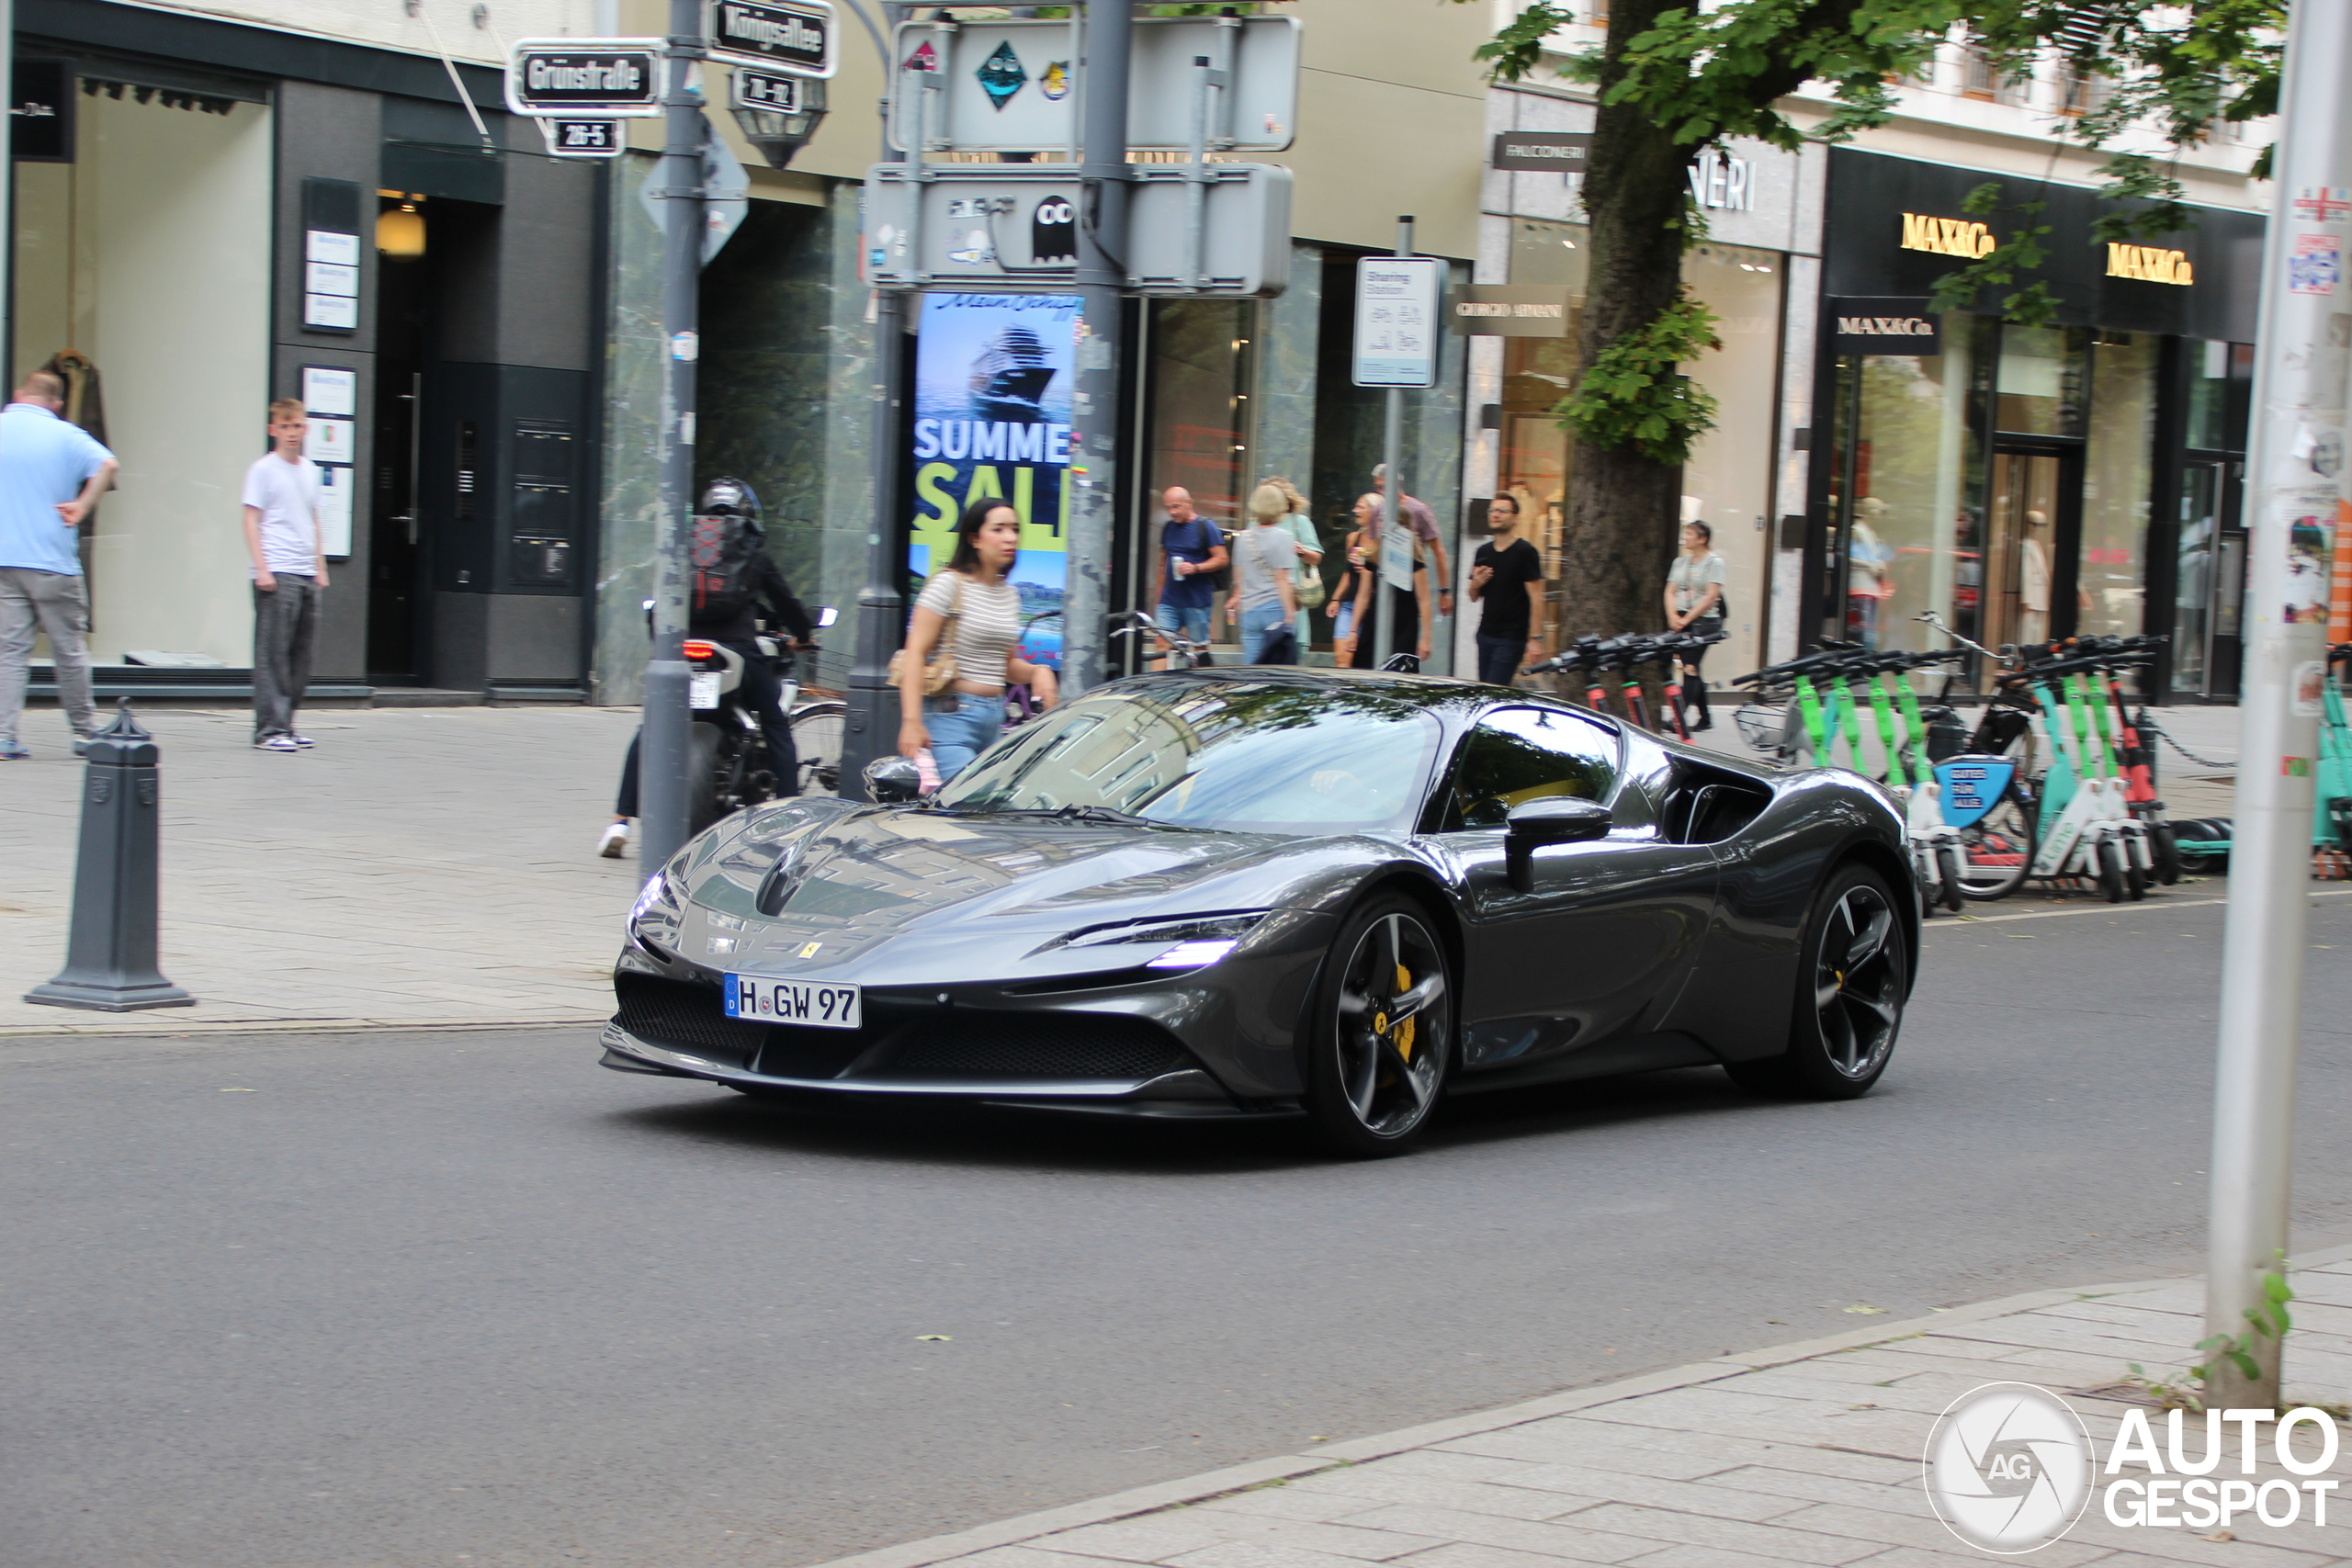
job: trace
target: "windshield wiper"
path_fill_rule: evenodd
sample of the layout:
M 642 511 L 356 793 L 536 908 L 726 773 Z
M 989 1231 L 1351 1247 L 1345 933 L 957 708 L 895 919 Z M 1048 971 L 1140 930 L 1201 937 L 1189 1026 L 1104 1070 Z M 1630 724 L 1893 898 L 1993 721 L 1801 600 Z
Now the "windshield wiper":
M 1105 806 L 1073 803 L 1056 807 L 989 807 L 967 810 L 955 807 L 945 808 L 954 814 L 1026 817 L 1050 820 L 1073 821 L 1122 826 L 1159 826 L 1150 819 Z

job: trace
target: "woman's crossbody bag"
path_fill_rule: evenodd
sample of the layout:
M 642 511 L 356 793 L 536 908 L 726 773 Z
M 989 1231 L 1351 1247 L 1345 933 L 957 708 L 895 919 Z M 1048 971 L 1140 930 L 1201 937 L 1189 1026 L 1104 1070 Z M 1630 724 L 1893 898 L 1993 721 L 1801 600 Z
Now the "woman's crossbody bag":
M 962 572 L 956 572 L 950 607 L 932 655 L 922 671 L 922 692 L 925 697 L 936 696 L 949 690 L 959 676 L 954 650 L 954 638 L 960 612 L 960 599 L 964 580 Z M 903 648 L 893 654 L 888 666 L 887 683 L 895 689 L 903 685 L 907 650 Z

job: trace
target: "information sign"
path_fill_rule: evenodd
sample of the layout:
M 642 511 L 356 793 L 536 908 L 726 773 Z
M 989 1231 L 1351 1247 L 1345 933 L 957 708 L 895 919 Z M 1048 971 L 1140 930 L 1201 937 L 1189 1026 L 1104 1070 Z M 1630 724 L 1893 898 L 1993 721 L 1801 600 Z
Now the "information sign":
M 645 118 L 659 117 L 661 41 L 653 39 L 527 39 L 517 41 L 510 54 L 505 79 L 505 97 L 510 111 L 526 116 L 612 116 Z
M 983 151 L 1047 151 L 1070 148 L 1077 140 L 1078 68 L 1069 23 L 1062 19 L 954 23 L 908 22 L 896 28 L 894 56 L 899 66 L 900 88 L 893 92 L 888 130 L 890 146 L 906 151 L 917 111 L 923 117 L 922 137 L 932 147 Z M 1291 147 L 1296 130 L 1301 28 L 1295 17 L 1249 17 L 1234 27 L 1216 17 L 1136 18 L 1132 27 L 1127 143 L 1134 149 L 1186 150 L 1191 144 L 1204 57 L 1226 78 L 1211 96 L 1206 144 L 1214 152 L 1269 152 Z
M 603 159 L 616 158 L 626 149 L 621 121 L 606 118 L 582 118 L 540 117 L 538 121 L 550 155 L 560 157 Z
M 1361 387 L 1428 388 L 1435 385 L 1440 299 L 1443 264 L 1434 257 L 1367 256 L 1358 259 L 1352 383 Z
M 766 109 L 781 113 L 797 113 L 803 107 L 803 83 L 807 78 L 739 67 L 732 72 L 730 101 L 733 107 Z M 820 97 L 814 107 L 823 107 Z
M 800 76 L 828 78 L 835 73 L 835 16 L 830 0 L 710 0 L 707 30 L 708 54 L 714 59 Z

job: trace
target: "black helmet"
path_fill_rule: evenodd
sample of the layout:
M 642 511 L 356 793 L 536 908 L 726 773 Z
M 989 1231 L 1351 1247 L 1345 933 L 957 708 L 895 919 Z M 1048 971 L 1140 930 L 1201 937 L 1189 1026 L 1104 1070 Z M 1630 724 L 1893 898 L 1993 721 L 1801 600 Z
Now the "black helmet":
M 877 804 L 900 804 L 916 800 L 922 793 L 920 772 L 914 761 L 891 752 L 876 758 L 865 765 L 863 774 L 869 801 Z
M 720 477 L 710 481 L 704 491 L 696 512 L 706 515 L 734 515 L 746 519 L 754 536 L 763 536 L 762 507 L 755 491 L 745 482 L 730 477 Z

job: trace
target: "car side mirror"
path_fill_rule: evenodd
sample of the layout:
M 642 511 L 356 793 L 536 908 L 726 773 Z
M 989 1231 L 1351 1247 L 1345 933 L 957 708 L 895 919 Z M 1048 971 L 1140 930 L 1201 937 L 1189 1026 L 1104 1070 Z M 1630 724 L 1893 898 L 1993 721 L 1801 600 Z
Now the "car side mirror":
M 917 801 L 923 792 L 917 764 L 900 754 L 888 753 L 867 763 L 863 773 L 869 801 L 877 805 L 902 805 Z
M 1512 808 L 1508 817 L 1505 841 L 1506 872 L 1513 889 L 1524 893 L 1532 891 L 1532 856 L 1536 849 L 1555 845 L 1593 840 L 1605 837 L 1613 826 L 1613 813 L 1605 806 L 1586 798 L 1552 796 L 1527 801 Z

